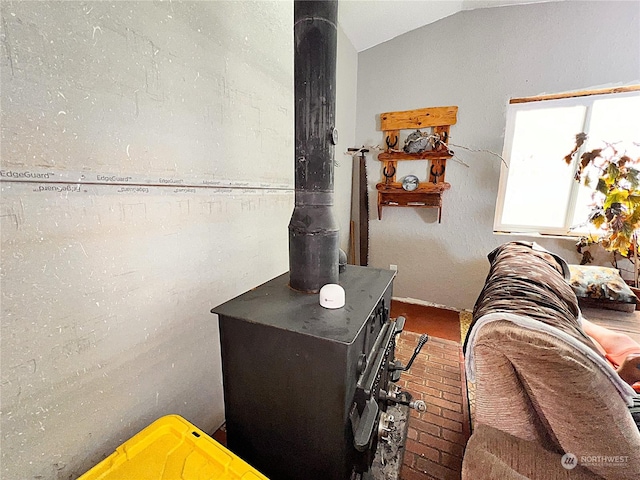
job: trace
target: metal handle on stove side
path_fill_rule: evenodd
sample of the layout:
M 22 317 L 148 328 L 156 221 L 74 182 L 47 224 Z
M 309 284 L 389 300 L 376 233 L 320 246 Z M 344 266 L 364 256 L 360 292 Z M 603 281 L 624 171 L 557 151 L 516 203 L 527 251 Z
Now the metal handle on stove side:
M 382 391 L 380 393 L 380 399 L 384 401 L 399 405 L 404 405 L 419 412 L 424 412 L 427 410 L 425 402 L 422 400 L 414 400 L 412 396 L 409 392 L 399 390 L 399 387 L 394 387 L 396 388 L 395 392 L 389 393 Z
M 406 366 L 403 366 L 401 362 L 396 361 L 393 366 L 390 366 L 389 371 L 408 371 L 411 367 L 415 359 L 420 352 L 425 343 L 429 340 L 428 334 L 422 334 L 420 337 L 412 356 L 408 362 Z
M 407 371 L 411 368 L 412 364 L 417 356 L 420 352 L 422 348 L 426 343 L 429 339 L 428 335 L 423 333 L 420 337 L 416 347 L 412 356 L 403 371 Z

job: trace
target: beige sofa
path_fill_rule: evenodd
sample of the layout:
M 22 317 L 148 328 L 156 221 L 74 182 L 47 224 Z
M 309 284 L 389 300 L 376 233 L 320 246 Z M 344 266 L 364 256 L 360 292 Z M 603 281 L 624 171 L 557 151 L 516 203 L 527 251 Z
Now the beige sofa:
M 622 382 L 591 345 L 589 339 L 581 331 L 577 302 L 570 289 L 565 289 L 562 261 L 530 244 L 519 242 L 505 245 L 490 255 L 491 270 L 474 312 L 474 322 L 465 346 L 468 376 L 475 381 L 475 406 L 473 432 L 464 454 L 462 479 L 548 479 L 561 478 L 584 479 L 640 479 L 640 433 L 629 408 L 637 399 L 632 389 Z

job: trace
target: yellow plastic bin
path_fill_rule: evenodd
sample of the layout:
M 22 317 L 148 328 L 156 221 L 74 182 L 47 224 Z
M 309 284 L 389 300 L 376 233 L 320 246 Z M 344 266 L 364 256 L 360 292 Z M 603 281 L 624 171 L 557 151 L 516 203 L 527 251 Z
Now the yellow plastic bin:
M 178 415 L 168 415 L 157 420 L 117 448 L 115 452 L 80 477 L 78 480 L 238 480 L 268 480 L 267 478 L 199 429 Z

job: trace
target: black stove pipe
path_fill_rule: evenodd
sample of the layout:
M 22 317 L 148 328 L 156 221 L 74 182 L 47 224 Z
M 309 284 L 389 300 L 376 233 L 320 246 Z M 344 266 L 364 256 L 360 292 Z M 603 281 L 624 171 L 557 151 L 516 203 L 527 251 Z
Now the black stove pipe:
M 332 212 L 334 184 L 334 147 L 338 137 L 335 128 L 335 103 L 337 36 L 337 0 L 327 1 L 294 1 L 295 145 L 295 206 L 289 225 L 289 244 L 290 286 L 296 290 L 309 293 L 316 292 L 326 283 L 338 283 L 339 245 L 339 229 Z

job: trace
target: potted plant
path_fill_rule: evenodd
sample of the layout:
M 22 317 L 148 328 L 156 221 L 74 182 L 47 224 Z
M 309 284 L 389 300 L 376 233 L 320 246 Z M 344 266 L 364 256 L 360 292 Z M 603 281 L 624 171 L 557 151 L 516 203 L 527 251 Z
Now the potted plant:
M 579 253 L 583 253 L 583 263 L 588 263 L 590 255 L 584 248 L 595 243 L 614 254 L 613 264 L 617 267 L 617 255 L 630 260 L 634 267 L 633 287 L 638 287 L 638 237 L 640 230 L 640 158 L 633 159 L 614 144 L 605 144 L 604 148 L 597 148 L 583 153 L 580 157 L 575 180 L 593 188 L 593 182 L 597 179 L 593 193 L 593 208 L 587 221 L 595 227 L 596 234 L 581 238 L 577 245 Z M 587 138 L 587 134 L 581 133 L 576 136 L 576 145 L 570 154 L 565 157 L 565 161 L 570 165 Z

